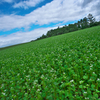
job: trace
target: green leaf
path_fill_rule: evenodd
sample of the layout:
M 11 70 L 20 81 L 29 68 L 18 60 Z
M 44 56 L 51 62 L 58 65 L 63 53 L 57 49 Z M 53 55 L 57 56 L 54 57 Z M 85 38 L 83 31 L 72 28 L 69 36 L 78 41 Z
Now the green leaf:
M 81 85 L 79 85 L 79 88 L 83 88 L 83 86 Z
M 88 76 L 84 75 L 86 76 L 83 76 L 83 79 L 88 79 Z

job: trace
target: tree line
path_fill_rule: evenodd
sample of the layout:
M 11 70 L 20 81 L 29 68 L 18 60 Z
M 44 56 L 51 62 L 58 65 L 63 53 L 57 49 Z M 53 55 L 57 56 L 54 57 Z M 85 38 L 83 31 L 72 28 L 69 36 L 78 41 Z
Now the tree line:
M 48 31 L 46 35 L 43 34 L 42 36 L 36 39 L 37 40 L 38 40 L 50 37 L 63 34 L 66 33 L 72 32 L 75 31 L 82 29 L 83 29 L 95 26 L 100 25 L 100 21 L 98 22 L 96 21 L 92 14 L 88 14 L 88 16 L 83 18 L 84 19 L 80 19 L 77 23 L 66 25 L 60 28 L 59 27 L 56 29 L 52 29 L 49 31 Z M 34 41 L 33 39 L 32 41 Z

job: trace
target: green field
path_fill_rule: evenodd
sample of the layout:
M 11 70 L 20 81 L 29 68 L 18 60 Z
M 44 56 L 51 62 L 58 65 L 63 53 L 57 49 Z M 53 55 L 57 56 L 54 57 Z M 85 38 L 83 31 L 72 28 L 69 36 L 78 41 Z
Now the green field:
M 69 33 L 40 40 L 21 45 L 16 46 L 2 50 L 0 52 L 0 100 L 82 100 L 86 99 L 93 100 L 100 100 L 100 26 L 95 26 L 97 27 L 94 27 Z

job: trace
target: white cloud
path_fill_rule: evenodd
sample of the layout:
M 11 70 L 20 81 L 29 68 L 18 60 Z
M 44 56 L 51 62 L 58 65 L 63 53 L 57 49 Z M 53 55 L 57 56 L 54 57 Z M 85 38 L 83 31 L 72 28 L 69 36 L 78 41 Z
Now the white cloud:
M 17 3 L 12 7 L 17 8 L 25 8 L 26 9 L 30 7 L 34 7 L 41 2 L 45 0 L 28 0 L 26 1 L 22 1 L 18 3 Z
M 4 2 L 11 3 L 15 1 L 11 0 L 3 0 L 0 2 Z
M 89 4 L 91 5 L 89 5 L 83 9 L 81 6 L 77 5 L 78 1 L 77 2 L 74 0 L 55 0 L 50 3 L 49 3 L 44 6 L 42 6 L 42 7 L 35 10 L 30 13 L 25 15 L 26 16 L 14 15 L 15 14 L 10 15 L 6 15 L 0 16 L 0 30 L 10 30 L 15 28 L 28 27 L 33 24 L 43 25 L 44 24 L 48 24 L 52 22 L 56 22 L 54 23 L 61 21 L 65 21 L 63 22 L 78 20 L 81 18 L 82 18 L 88 14 L 91 13 L 94 15 L 95 18 L 96 13 L 95 13 L 96 11 L 92 9 L 91 11 L 92 6 L 96 5 L 98 3 L 94 2 Z
M 41 25 L 48 24 L 52 22 L 54 23 L 62 21 L 65 22 L 78 20 L 86 16 L 88 15 L 86 14 L 92 13 L 95 18 L 96 16 L 97 20 L 100 20 L 100 10 L 96 8 L 98 7 L 96 5 L 99 4 L 100 4 L 100 0 L 97 0 L 97 2 L 94 0 L 93 0 L 87 4 L 89 5 L 83 8 L 82 0 L 53 0 L 53 1 L 40 8 L 39 8 L 24 16 L 12 14 L 10 15 L 4 15 L 0 16 L 0 30 L 2 31 L 10 30 L 16 28 L 20 28 L 24 27 L 25 28 L 30 27 L 30 25 L 35 24 Z M 38 28 L 37 30 L 30 32 L 21 33 L 17 33 L 10 35 L 6 37 L 1 36 L 0 39 L 0 45 L 2 44 L 3 47 L 3 44 L 6 45 L 14 43 L 26 42 L 32 40 L 30 39 L 35 39 L 37 37 L 42 35 L 42 33 L 47 33 L 45 32 L 41 32 L 42 30 L 40 29 L 40 34 L 39 32 Z M 19 34 L 20 34 L 20 36 L 16 35 Z M 18 40 L 20 42 L 17 42 Z M 98 5 L 99 8 L 100 6 Z M 29 33 L 29 37 L 28 35 Z M 16 39 L 17 41 L 15 41 Z M 5 44 L 6 43 L 8 44 Z
M 0 36 L 0 47 L 4 47 L 7 46 L 21 43 L 28 42 L 32 40 L 34 40 L 41 36 L 43 35 L 41 34 L 46 34 L 48 30 L 49 32 L 50 29 L 54 29 L 58 27 L 49 27 L 47 28 L 42 28 L 36 29 L 32 31 L 28 32 L 18 32 L 5 36 Z
M 10 15 L 6 15 L 0 16 L 0 30 L 10 30 L 16 28 L 26 27 L 32 24 L 40 24 L 38 25 L 48 24 L 52 22 L 65 21 L 65 22 L 71 20 L 76 20 L 80 18 L 84 15 L 84 13 L 79 15 L 80 7 L 79 7 L 73 3 L 74 0 L 67 1 L 69 0 L 55 0 L 53 1 L 50 3 L 49 3 L 42 7 L 37 9 L 34 11 L 30 13 L 25 15 L 26 16 L 13 15 L 15 14 Z M 62 1 L 62 5 L 61 3 Z

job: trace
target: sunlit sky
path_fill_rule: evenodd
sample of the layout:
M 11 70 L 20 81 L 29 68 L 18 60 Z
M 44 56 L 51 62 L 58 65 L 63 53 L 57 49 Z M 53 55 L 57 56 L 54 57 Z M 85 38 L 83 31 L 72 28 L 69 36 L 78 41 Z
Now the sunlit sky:
M 0 0 L 0 47 L 3 47 L 21 43 L 28 42 L 32 40 L 34 40 L 41 36 L 43 35 L 41 34 L 46 34 L 48 30 L 57 28 L 59 26 L 67 25 L 71 23 L 74 23 L 81 19 L 81 18 L 86 17 L 90 13 L 95 17 L 97 21 L 100 21 L 100 0 Z

